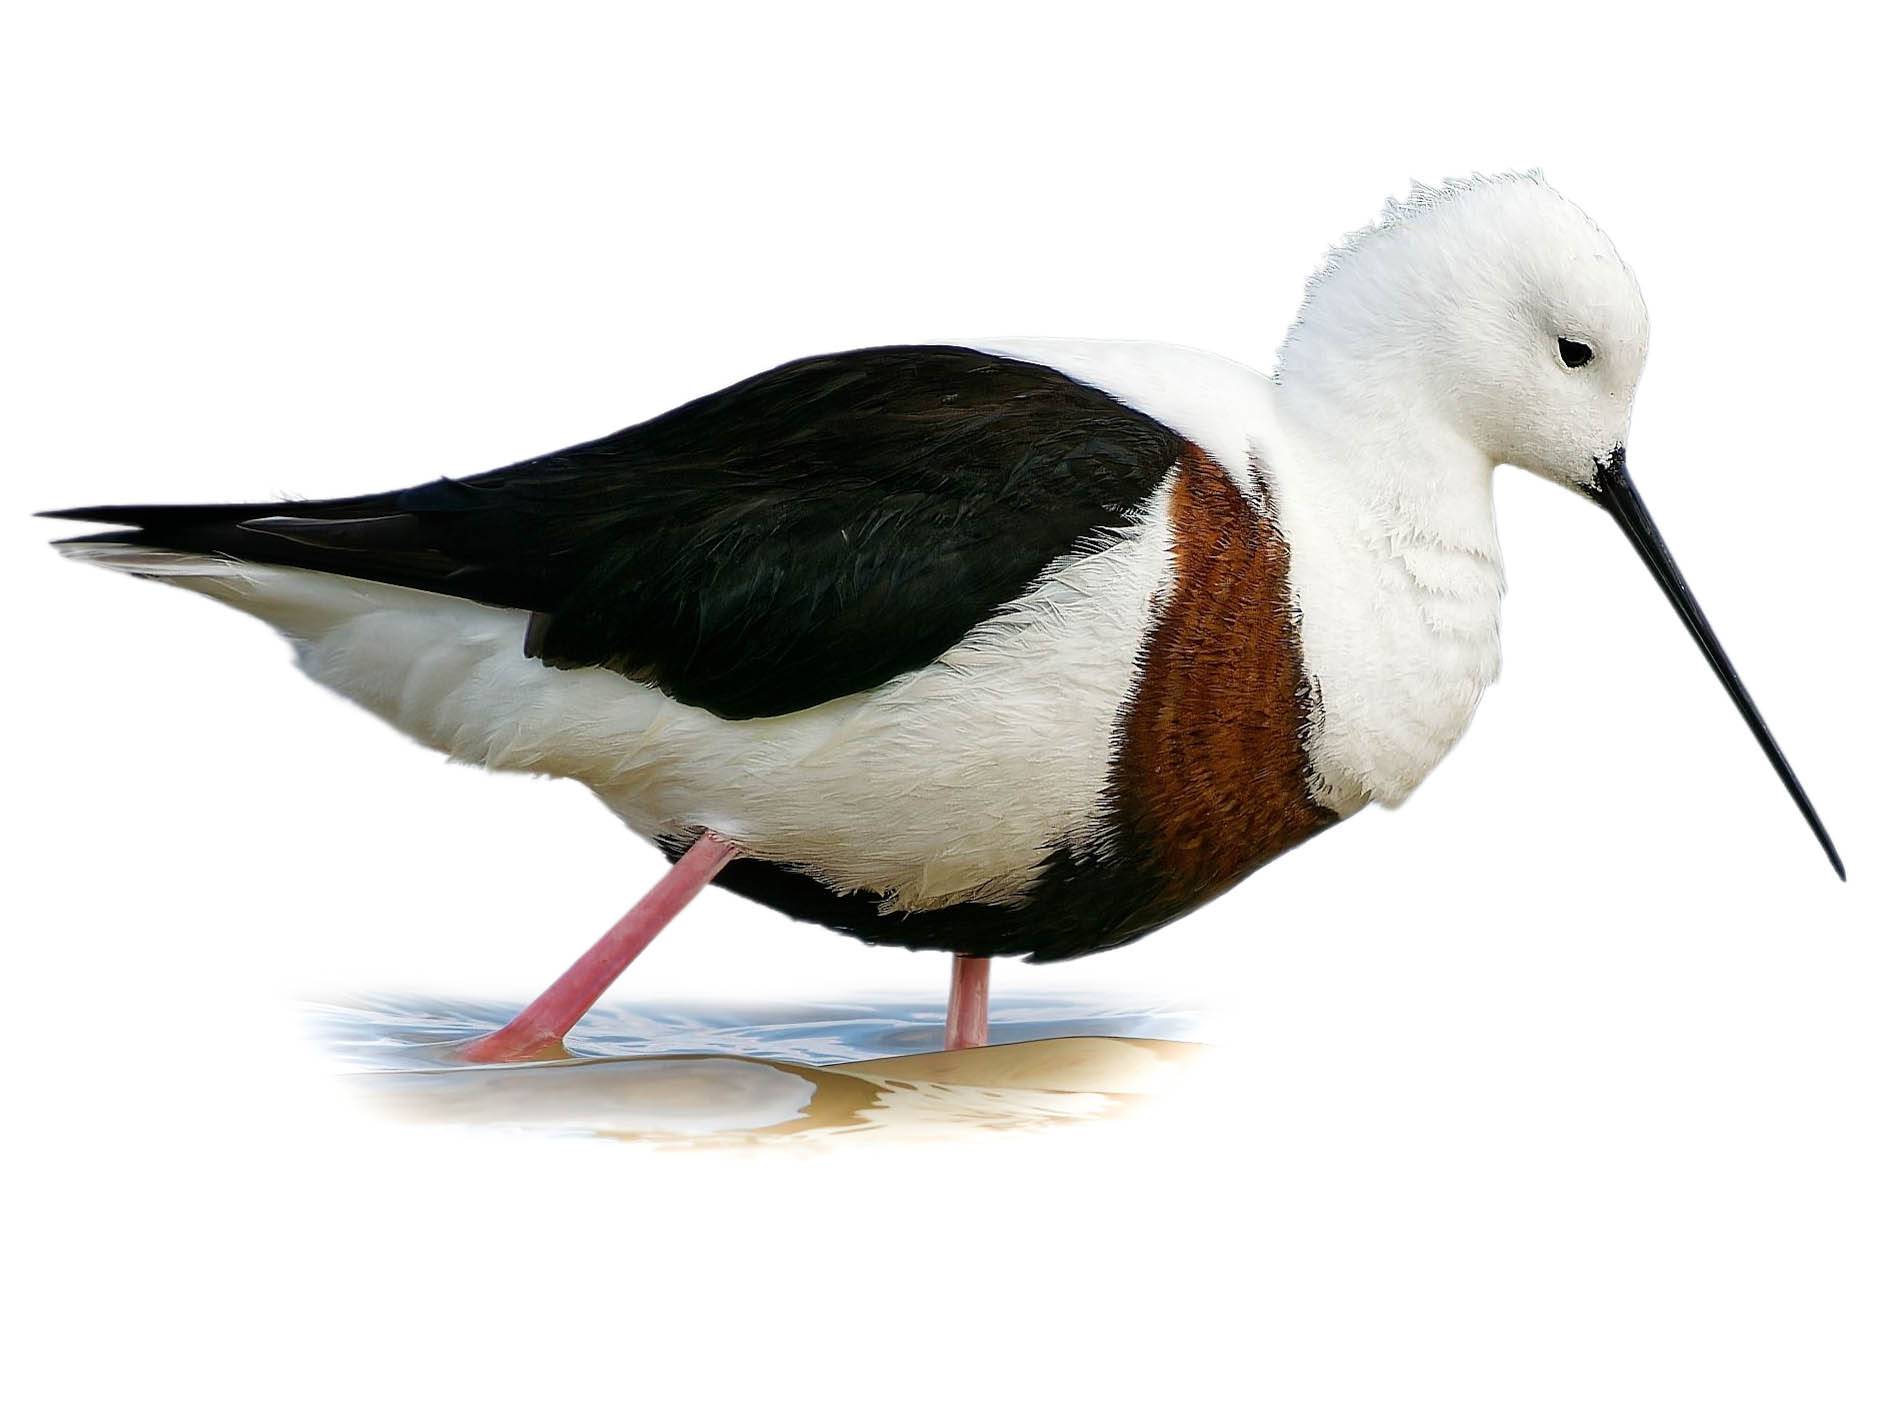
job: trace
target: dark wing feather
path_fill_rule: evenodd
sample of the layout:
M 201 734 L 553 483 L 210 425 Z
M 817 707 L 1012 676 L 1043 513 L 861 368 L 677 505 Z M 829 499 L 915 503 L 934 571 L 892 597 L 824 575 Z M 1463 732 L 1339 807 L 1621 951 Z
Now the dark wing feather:
M 533 612 L 528 651 L 559 667 L 605 665 L 729 718 L 782 714 L 876 685 L 933 660 L 1001 605 L 1022 593 L 1051 562 L 1100 532 L 1126 525 L 1180 454 L 1175 432 L 1099 391 L 1039 365 L 951 347 L 893 347 L 808 359 L 784 366 L 597 441 L 465 480 L 446 480 L 376 497 L 250 506 L 86 508 L 54 515 L 131 524 L 140 530 L 88 538 L 229 554 L 412 586 Z

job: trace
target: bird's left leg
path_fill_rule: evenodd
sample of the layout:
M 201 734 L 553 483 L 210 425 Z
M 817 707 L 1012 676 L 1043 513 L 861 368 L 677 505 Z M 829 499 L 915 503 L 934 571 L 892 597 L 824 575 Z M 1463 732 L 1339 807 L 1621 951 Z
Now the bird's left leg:
M 705 830 L 662 878 L 630 911 L 543 993 L 500 1030 L 471 1041 L 457 1051 L 462 1060 L 475 1063 L 517 1062 L 563 1056 L 562 1038 L 655 937 L 738 853 L 735 845 Z
M 954 954 L 945 1031 L 946 1050 L 981 1047 L 987 1043 L 990 958 Z

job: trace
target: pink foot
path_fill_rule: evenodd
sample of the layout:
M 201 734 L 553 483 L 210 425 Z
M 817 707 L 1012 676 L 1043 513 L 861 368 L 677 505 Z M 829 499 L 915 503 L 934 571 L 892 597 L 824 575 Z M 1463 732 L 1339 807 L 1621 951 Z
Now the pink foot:
M 504 1027 L 458 1048 L 457 1057 L 471 1063 L 522 1062 L 565 1056 L 562 1038 L 668 923 L 739 853 L 734 845 L 706 830 L 642 899 L 554 983 Z
M 944 1045 L 947 1050 L 981 1047 L 987 1044 L 990 959 L 958 955 L 953 960 Z

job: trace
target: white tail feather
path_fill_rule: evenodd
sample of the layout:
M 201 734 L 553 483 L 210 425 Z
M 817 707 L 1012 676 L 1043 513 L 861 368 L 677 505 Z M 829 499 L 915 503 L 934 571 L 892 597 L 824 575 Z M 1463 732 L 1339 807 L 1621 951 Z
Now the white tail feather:
M 244 564 L 229 557 L 215 554 L 184 552 L 110 542 L 55 543 L 56 549 L 70 559 L 131 574 L 163 578 L 207 575 L 225 577 L 242 572 Z
M 215 553 L 183 552 L 118 543 L 59 543 L 58 550 L 75 560 L 148 579 L 169 582 L 206 595 L 265 621 L 292 640 L 304 644 L 319 640 L 366 615 L 389 610 L 404 610 L 450 621 L 461 613 L 482 610 L 456 598 L 316 571 L 263 565 Z

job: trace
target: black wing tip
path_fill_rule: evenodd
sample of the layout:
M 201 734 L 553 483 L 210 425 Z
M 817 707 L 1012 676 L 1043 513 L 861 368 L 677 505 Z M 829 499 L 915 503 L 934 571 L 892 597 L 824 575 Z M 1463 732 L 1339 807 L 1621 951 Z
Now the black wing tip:
M 34 517 L 71 522 L 88 522 L 115 526 L 122 529 L 86 533 L 55 538 L 49 543 L 56 548 L 108 543 L 125 544 L 142 544 L 150 535 L 146 522 L 139 514 L 142 509 L 128 506 L 88 506 L 35 512 Z
M 33 513 L 35 517 L 47 519 L 128 525 L 137 525 L 137 519 L 133 514 L 137 509 L 129 507 L 89 506 L 51 510 L 44 510 Z
M 32 514 L 40 518 L 116 525 L 151 530 L 216 522 L 230 522 L 296 510 L 296 504 L 225 504 L 162 503 L 158 504 L 101 504 L 40 511 Z
M 53 539 L 48 544 L 55 548 L 102 544 L 135 545 L 147 544 L 147 534 L 140 529 L 126 529 L 91 533 Z

